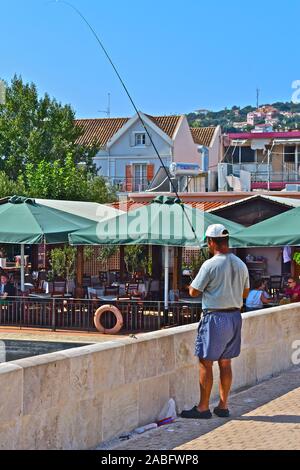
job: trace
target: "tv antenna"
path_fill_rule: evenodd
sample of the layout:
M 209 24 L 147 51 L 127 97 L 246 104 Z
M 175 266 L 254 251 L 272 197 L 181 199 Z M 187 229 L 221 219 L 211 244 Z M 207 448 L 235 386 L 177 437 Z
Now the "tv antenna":
M 97 112 L 102 113 L 106 114 L 107 118 L 110 118 L 111 116 L 111 95 L 112 94 L 108 93 L 108 105 L 106 110 L 100 110 Z
M 258 87 L 256 90 L 256 101 L 257 109 L 259 108 L 259 104 L 260 90 Z

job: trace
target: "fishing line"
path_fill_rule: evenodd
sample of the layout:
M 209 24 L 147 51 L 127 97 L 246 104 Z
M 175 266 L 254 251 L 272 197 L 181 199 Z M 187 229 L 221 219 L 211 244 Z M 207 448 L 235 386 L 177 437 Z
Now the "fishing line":
M 129 91 L 116 66 L 107 51 L 95 30 L 86 18 L 79 9 L 69 2 L 65 0 L 53 0 L 47 3 L 59 3 L 64 4 L 70 8 L 75 11 L 88 27 L 96 39 L 104 54 L 111 65 L 119 80 L 137 115 L 148 137 L 150 142 L 153 147 L 156 154 L 165 172 L 175 194 L 177 198 L 181 204 L 180 205 L 187 220 L 194 236 L 202 250 L 202 246 L 191 221 L 186 211 L 183 203 L 173 182 L 163 161 L 148 129 Z

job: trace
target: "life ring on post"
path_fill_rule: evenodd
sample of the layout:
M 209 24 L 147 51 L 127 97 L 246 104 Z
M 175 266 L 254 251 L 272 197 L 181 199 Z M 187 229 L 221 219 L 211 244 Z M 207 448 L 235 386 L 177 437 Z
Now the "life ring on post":
M 97 310 L 94 315 L 94 323 L 96 328 L 100 333 L 113 335 L 116 334 L 122 329 L 123 325 L 123 318 L 122 314 L 118 308 L 114 306 L 110 305 L 104 305 L 97 309 Z M 101 319 L 102 315 L 107 312 L 111 312 L 114 315 L 116 319 L 116 323 L 114 327 L 110 329 L 105 329 L 101 323 Z

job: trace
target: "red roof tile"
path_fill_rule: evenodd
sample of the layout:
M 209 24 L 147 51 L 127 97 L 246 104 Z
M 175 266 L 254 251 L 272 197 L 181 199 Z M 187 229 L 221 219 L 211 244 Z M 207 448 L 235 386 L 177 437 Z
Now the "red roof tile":
M 137 202 L 130 200 L 126 200 L 128 201 L 121 201 L 110 204 L 110 206 L 111 206 L 117 209 L 125 211 L 130 211 L 149 204 L 151 202 Z M 214 209 L 227 205 L 227 203 L 219 201 L 214 201 L 196 202 L 195 201 L 185 203 L 195 208 L 198 207 L 204 208 L 204 211 L 208 211 Z
M 177 127 L 182 116 L 177 115 L 171 116 L 164 116 L 154 117 L 149 115 L 145 115 L 155 124 L 166 134 L 171 138 L 172 138 Z
M 76 125 L 82 128 L 83 134 L 77 140 L 78 145 L 84 145 L 91 146 L 95 144 L 100 147 L 105 147 L 111 138 L 128 122 L 130 118 L 100 118 L 98 119 L 79 119 L 74 121 Z M 154 117 L 149 115 L 145 115 L 166 134 L 171 138 L 172 138 L 182 116 L 162 116 Z
M 190 128 L 195 143 L 199 145 L 203 145 L 207 147 L 211 146 L 213 138 L 215 133 L 216 127 L 201 127 L 197 128 Z
M 75 120 L 76 125 L 82 128 L 83 134 L 76 140 L 79 145 L 91 146 L 95 144 L 95 145 L 100 147 L 104 147 L 107 143 L 113 136 L 116 133 L 125 125 L 129 118 L 103 118 L 99 119 L 83 119 Z

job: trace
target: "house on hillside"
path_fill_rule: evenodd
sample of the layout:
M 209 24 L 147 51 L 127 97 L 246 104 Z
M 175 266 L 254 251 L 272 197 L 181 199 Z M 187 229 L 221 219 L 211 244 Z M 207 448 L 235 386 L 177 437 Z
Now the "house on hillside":
M 166 179 L 165 173 L 152 145 L 150 140 L 138 116 L 136 115 L 130 118 L 78 119 L 75 124 L 82 128 L 84 134 L 77 140 L 78 144 L 87 146 L 95 144 L 100 148 L 94 160 L 99 174 L 105 177 L 112 184 L 117 185 L 119 191 L 128 193 L 145 191 L 160 172 L 162 176 L 156 178 L 159 185 Z M 204 130 L 202 135 L 198 132 L 191 131 L 186 116 L 165 116 L 155 117 L 141 113 L 142 118 L 166 167 L 169 168 L 171 163 L 190 163 L 199 165 L 200 170 L 199 175 L 201 182 L 198 190 L 205 191 L 206 187 L 207 173 L 210 167 L 208 161 L 211 157 L 214 166 L 217 159 L 216 153 L 220 151 L 221 145 L 221 131 L 217 128 L 211 128 L 208 132 Z M 169 184 L 165 190 L 169 191 Z

